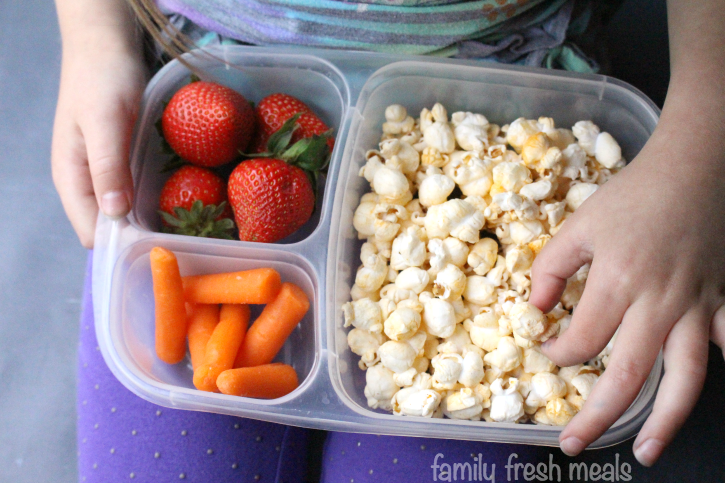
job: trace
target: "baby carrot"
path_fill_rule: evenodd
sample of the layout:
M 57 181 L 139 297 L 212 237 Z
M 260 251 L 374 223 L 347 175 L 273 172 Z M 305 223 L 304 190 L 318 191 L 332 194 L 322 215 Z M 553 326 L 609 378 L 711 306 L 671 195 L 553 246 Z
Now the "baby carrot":
M 239 348 L 245 336 L 250 316 L 250 310 L 248 305 L 224 304 L 220 310 L 219 321 L 207 343 L 203 362 L 194 370 L 193 383 L 198 389 L 217 393 L 216 379 L 221 372 L 232 368 Z
M 216 304 L 191 304 L 192 308 L 189 316 L 188 337 L 188 343 L 192 366 L 194 370 L 203 362 L 205 357 L 207 344 L 213 332 L 219 321 L 219 306 Z
M 287 338 L 302 319 L 309 308 L 309 300 L 302 289 L 291 283 L 284 283 L 274 301 L 266 305 L 262 312 L 250 329 L 236 357 L 234 367 L 246 367 L 257 366 L 270 363 L 284 344 Z
M 256 398 L 272 399 L 281 397 L 291 392 L 298 387 L 298 379 L 295 370 L 289 365 L 277 363 L 250 367 L 246 367 L 227 370 L 221 373 L 216 381 L 220 391 L 224 394 Z
M 280 289 L 281 281 L 279 273 L 271 268 L 258 268 L 253 270 L 183 277 L 185 295 L 188 301 L 196 303 L 248 304 L 266 304 L 274 300 Z
M 176 364 L 184 358 L 186 351 L 186 338 L 187 328 L 185 303 L 182 282 L 176 257 L 171 251 L 160 247 L 155 247 L 151 250 L 150 257 L 155 305 L 155 347 L 157 356 L 163 361 L 170 364 Z

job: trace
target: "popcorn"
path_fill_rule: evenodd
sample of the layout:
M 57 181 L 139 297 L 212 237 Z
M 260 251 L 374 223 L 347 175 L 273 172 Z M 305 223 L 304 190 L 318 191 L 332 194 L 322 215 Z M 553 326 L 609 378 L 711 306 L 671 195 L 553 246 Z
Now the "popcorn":
M 444 173 L 452 179 L 460 188 L 462 193 L 467 196 L 487 196 L 493 183 L 493 176 L 490 162 L 482 159 L 472 152 L 455 152 L 451 157 L 450 162 L 444 166 Z
M 466 288 L 467 284 L 465 275 L 460 268 L 455 265 L 448 263 L 446 267 L 437 274 L 433 286 L 433 294 L 446 301 L 450 302 L 460 298 Z
M 465 265 L 469 253 L 469 249 L 467 244 L 453 237 L 449 237 L 443 240 L 435 238 L 428 241 L 428 248 L 430 269 L 429 272 L 436 274 L 445 268 L 446 265 L 450 263 L 461 268 Z
M 492 352 L 498 347 L 498 343 L 502 336 L 499 332 L 499 323 L 496 316 L 490 308 L 486 308 L 472 320 L 468 320 L 464 322 L 464 328 L 469 332 L 472 343 L 481 348 L 487 352 Z
M 562 158 L 564 166 L 561 176 L 574 180 L 583 174 L 586 174 L 587 153 L 584 150 L 579 144 L 574 143 L 569 145 L 564 149 L 562 151 Z
M 600 128 L 590 121 L 578 121 L 572 128 L 573 133 L 582 149 L 590 156 L 594 156 L 595 152 L 595 146 L 597 137 L 600 132 Z
M 407 339 L 417 332 L 421 322 L 421 316 L 419 312 L 410 308 L 396 308 L 384 322 L 384 332 L 392 341 L 402 341 Z
M 446 154 L 442 154 L 439 149 L 433 146 L 426 146 L 423 150 L 421 154 L 421 162 L 423 166 L 439 168 L 444 167 L 449 161 L 449 156 Z
M 506 136 L 506 141 L 514 148 L 517 153 L 521 153 L 525 143 L 532 136 L 543 130 L 541 125 L 536 120 L 527 120 L 523 118 L 518 118 L 509 125 Z
M 483 379 L 484 375 L 483 359 L 481 355 L 473 351 L 468 351 L 463 358 L 461 372 L 457 381 L 469 388 L 477 386 Z
M 440 353 L 430 361 L 434 369 L 432 382 L 433 388 L 440 389 L 453 389 L 458 381 L 460 374 L 461 376 L 463 359 L 460 355 L 454 352 Z
M 409 182 L 403 173 L 398 170 L 389 168 L 385 166 L 381 166 L 375 172 L 373 179 L 372 185 L 375 192 L 379 197 L 380 202 L 386 202 L 392 204 L 404 205 L 412 199 Z
M 443 405 L 442 409 L 444 415 L 452 419 L 467 420 L 473 420 L 477 421 L 481 419 L 481 413 L 483 410 L 483 398 L 472 389 L 467 387 L 451 393 L 443 400 Z
M 448 122 L 446 109 L 438 103 L 433 106 L 432 112 L 426 113 L 424 122 L 424 112 L 421 113 L 421 129 L 423 133 L 423 138 L 428 147 L 433 147 L 442 153 L 448 154 L 454 152 L 456 143 L 454 134 Z
M 367 369 L 366 374 L 366 385 L 364 390 L 364 394 L 367 399 L 368 406 L 373 409 L 381 408 L 388 411 L 392 410 L 392 405 L 391 401 L 393 397 L 399 389 L 393 379 L 393 372 L 388 369 L 379 363 Z
M 347 340 L 350 348 L 353 352 L 361 357 L 359 365 L 361 369 L 375 365 L 379 360 L 377 353 L 378 349 L 385 339 L 380 333 L 372 333 L 362 329 L 354 328 L 348 334 Z
M 353 218 L 353 226 L 358 233 L 358 237 L 365 238 L 375 235 L 375 219 L 374 211 L 377 205 L 377 202 L 362 202 L 356 209 Z
M 556 365 L 541 352 L 539 346 L 532 346 L 534 347 L 524 349 L 523 362 L 523 370 L 527 373 L 531 373 L 554 372 L 556 369 Z
M 489 124 L 487 119 L 482 115 L 469 112 L 456 112 L 451 117 L 451 121 L 454 126 L 454 135 L 458 144 L 463 150 L 481 152 L 488 146 L 488 134 L 487 129 Z
M 439 174 L 432 174 L 434 175 L 427 176 L 420 185 L 418 192 L 420 202 L 423 206 L 428 207 L 444 203 L 455 187 L 455 183 L 452 179 L 445 175 Z
M 386 161 L 385 165 L 390 167 L 394 166 L 405 174 L 412 174 L 417 170 L 420 163 L 420 154 L 407 142 L 396 139 L 389 139 L 380 143 L 380 154 Z
M 356 328 L 365 330 L 374 333 L 378 333 L 382 332 L 382 324 L 383 320 L 381 306 L 377 303 L 368 298 L 363 298 L 356 301 L 345 303 L 342 307 L 345 319 L 344 328 L 352 325 Z
M 591 183 L 574 183 L 569 189 L 566 196 L 566 200 L 567 206 L 570 210 L 574 211 L 579 208 L 580 205 L 600 187 L 598 185 Z
M 397 373 L 403 372 L 409 369 L 417 356 L 417 352 L 410 343 L 392 340 L 384 343 L 379 347 L 378 352 L 382 365 L 391 371 Z
M 409 267 L 398 274 L 395 280 L 395 285 L 402 289 L 413 291 L 416 295 L 419 294 L 428 286 L 430 279 L 428 272 L 416 267 Z
M 342 305 L 348 343 L 366 374 L 365 394 L 369 406 L 408 416 L 564 425 L 581 409 L 608 362 L 617 334 L 600 354 L 586 365 L 559 368 L 540 351 L 542 342 L 567 330 L 585 286 L 589 268 L 587 264 L 569 279 L 559 302 L 547 315 L 528 302 L 531 285 L 531 267 L 536 256 L 575 210 L 625 164 L 617 141 L 590 121 L 579 121 L 570 129 L 556 127 L 553 118 L 518 119 L 502 127 L 489 123 L 484 115 L 463 110 L 454 112 L 450 119 L 441 103 L 422 110 L 416 122 L 400 104 L 387 107 L 379 145 L 365 153 L 365 164 L 358 173 L 370 183 L 371 192 L 363 195 L 353 215 L 353 225 L 363 243 L 350 301 Z
M 393 240 L 392 245 L 390 263 L 390 267 L 396 270 L 404 270 L 411 267 L 419 267 L 424 263 L 427 256 L 425 246 L 418 228 L 411 226 L 400 232 L 397 237 Z
M 519 381 L 515 378 L 509 378 L 505 387 L 502 379 L 497 379 L 491 384 L 490 389 L 492 394 L 491 397 L 490 416 L 493 421 L 502 422 L 515 422 L 524 416 L 523 399 L 521 395 L 517 390 Z
M 524 245 L 533 241 L 544 233 L 544 226 L 537 220 L 532 220 L 528 221 L 514 221 L 509 225 L 510 235 L 509 235 L 512 242 L 517 245 Z
M 506 336 L 500 338 L 498 342 L 497 347 L 494 351 L 490 352 L 484 356 L 484 361 L 503 372 L 511 371 L 521 364 L 523 359 L 522 355 L 522 351 L 515 341 L 513 337 Z
M 481 305 L 488 305 L 492 303 L 496 300 L 495 293 L 496 285 L 486 277 L 482 277 L 478 275 L 473 275 L 466 278 L 465 289 L 462 294 L 466 301 Z
M 576 389 L 581 396 L 583 400 L 586 400 L 591 392 L 599 377 L 596 373 L 585 373 L 572 378 L 571 383 Z
M 395 104 L 387 107 L 385 111 L 385 117 L 386 121 L 382 127 L 383 134 L 400 134 L 409 133 L 414 129 L 415 121 L 412 117 L 407 115 L 407 110 L 403 106 Z
M 549 179 L 543 179 L 524 186 L 520 190 L 521 195 L 535 201 L 539 201 L 544 200 L 552 196 L 555 190 L 554 184 Z
M 382 285 L 387 274 L 387 264 L 385 259 L 379 254 L 373 254 L 363 259 L 363 264 L 359 269 L 356 275 L 355 284 L 362 290 L 368 292 L 372 292 L 379 289 Z
M 437 337 L 446 338 L 452 335 L 456 326 L 456 321 L 454 309 L 452 305 L 444 300 L 432 297 L 425 301 L 422 317 L 423 324 L 428 333 Z
M 465 201 L 458 199 L 453 199 L 443 203 L 430 207 L 425 217 L 425 226 L 427 233 L 430 238 L 445 238 L 450 235 L 455 237 L 465 242 L 474 243 L 479 240 L 479 233 L 484 224 L 484 217 L 475 207 Z
M 494 187 L 497 187 L 497 192 L 509 191 L 510 192 L 517 192 L 526 184 L 531 181 L 531 176 L 529 171 L 524 164 L 516 162 L 503 162 L 496 165 L 493 169 L 493 175 Z M 496 194 L 492 192 L 491 194 Z
M 399 415 L 428 417 L 432 417 L 441 402 L 441 395 L 436 391 L 429 389 L 420 389 L 413 387 L 402 389 L 395 394 L 392 401 L 394 414 Z
M 549 321 L 542 311 L 532 304 L 527 302 L 522 302 L 514 304 L 509 313 L 509 317 L 513 331 L 520 337 L 529 340 L 534 340 L 543 341 L 541 337 L 546 334 L 549 327 Z
M 596 139 L 594 149 L 594 154 L 597 161 L 606 168 L 611 169 L 621 161 L 622 157 L 621 148 L 615 139 L 608 132 L 601 132 Z
M 526 399 L 525 404 L 528 410 L 532 413 L 540 407 L 544 406 L 551 400 L 564 397 L 567 393 L 567 386 L 565 381 L 556 375 L 548 372 L 541 372 L 532 377 L 530 385 L 530 391 Z
M 565 400 L 561 398 L 557 398 L 550 401 L 546 404 L 546 414 L 548 419 L 552 425 L 560 426 L 564 426 L 572 419 L 576 412 L 576 410 Z

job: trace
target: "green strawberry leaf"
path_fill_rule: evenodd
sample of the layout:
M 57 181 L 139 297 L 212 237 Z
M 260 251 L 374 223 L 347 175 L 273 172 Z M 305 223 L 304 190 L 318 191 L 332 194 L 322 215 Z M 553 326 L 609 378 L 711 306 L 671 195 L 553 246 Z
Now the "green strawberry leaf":
M 228 218 L 217 219 L 224 213 L 227 203 L 223 202 L 218 205 L 203 205 L 202 200 L 196 200 L 192 205 L 191 209 L 187 210 L 180 207 L 174 207 L 174 215 L 160 210 L 158 212 L 162 219 L 167 224 L 162 228 L 162 232 L 211 238 L 229 239 L 233 239 L 232 234 L 235 227 L 234 222 Z
M 289 144 L 292 138 L 294 131 L 299 127 L 296 123 L 302 113 L 297 113 L 291 117 L 274 133 L 269 137 L 267 144 L 267 151 L 275 155 L 282 152 Z
M 190 83 L 198 82 L 202 80 L 201 79 L 197 74 L 193 73 L 190 76 Z
M 320 135 L 316 135 L 308 138 L 303 138 L 288 149 L 280 157 L 290 164 L 297 166 L 305 170 L 312 171 L 319 171 L 325 168 L 329 162 L 330 152 L 327 143 L 328 139 L 331 134 L 331 130 Z

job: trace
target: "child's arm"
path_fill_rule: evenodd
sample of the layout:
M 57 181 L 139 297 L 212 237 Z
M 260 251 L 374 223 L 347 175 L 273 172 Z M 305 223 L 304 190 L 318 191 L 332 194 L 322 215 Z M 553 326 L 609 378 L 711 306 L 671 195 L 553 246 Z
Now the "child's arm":
M 561 366 L 569 366 L 596 357 L 622 323 L 609 364 L 581 411 L 560 435 L 561 447 L 568 454 L 577 454 L 609 428 L 635 399 L 664 344 L 665 372 L 653 410 L 633 445 L 636 458 L 644 465 L 654 464 L 694 407 L 704 383 L 708 352 L 708 338 L 725 348 L 725 212 L 725 54 L 725 4 L 716 0 L 693 2 L 670 0 L 668 6 L 671 53 L 671 80 L 660 122 L 648 143 L 632 163 L 593 195 L 566 223 L 534 262 L 531 302 L 546 310 L 551 309 L 562 293 L 567 279 L 583 264 L 592 262 L 585 291 L 568 330 L 558 339 L 544 344 L 544 353 Z
M 96 221 L 99 205 L 106 215 L 114 217 L 123 216 L 129 211 L 133 190 L 128 161 L 130 139 L 146 77 L 142 53 L 141 36 L 134 23 L 133 15 L 124 0 L 56 0 L 63 45 L 61 80 L 54 127 L 52 150 L 52 165 L 53 179 L 66 212 L 83 245 L 92 248 Z

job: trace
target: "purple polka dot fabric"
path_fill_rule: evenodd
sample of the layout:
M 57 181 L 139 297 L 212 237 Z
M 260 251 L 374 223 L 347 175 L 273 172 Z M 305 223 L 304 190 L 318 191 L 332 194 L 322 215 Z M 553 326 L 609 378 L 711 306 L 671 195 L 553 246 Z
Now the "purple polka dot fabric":
M 89 261 L 81 320 L 78 368 L 77 403 L 78 473 L 80 482 L 116 483 L 128 481 L 150 483 L 181 481 L 205 483 L 246 482 L 305 482 L 309 430 L 230 416 L 165 408 L 150 403 L 136 396 L 118 382 L 105 363 L 96 342 L 90 288 L 90 265 Z
M 132 393 L 117 381 L 103 360 L 95 335 L 90 284 L 90 260 L 87 271 L 80 331 L 77 401 L 78 472 L 80 482 L 162 482 L 181 481 L 211 483 L 242 482 L 307 482 L 309 430 L 224 415 L 164 408 L 145 401 Z M 320 481 L 332 483 L 343 482 L 380 482 L 433 481 L 433 463 L 473 463 L 475 457 L 482 462 L 502 468 L 511 453 L 516 452 L 523 458 L 545 460 L 543 449 L 534 447 L 424 438 L 412 438 L 328 432 L 322 454 Z

